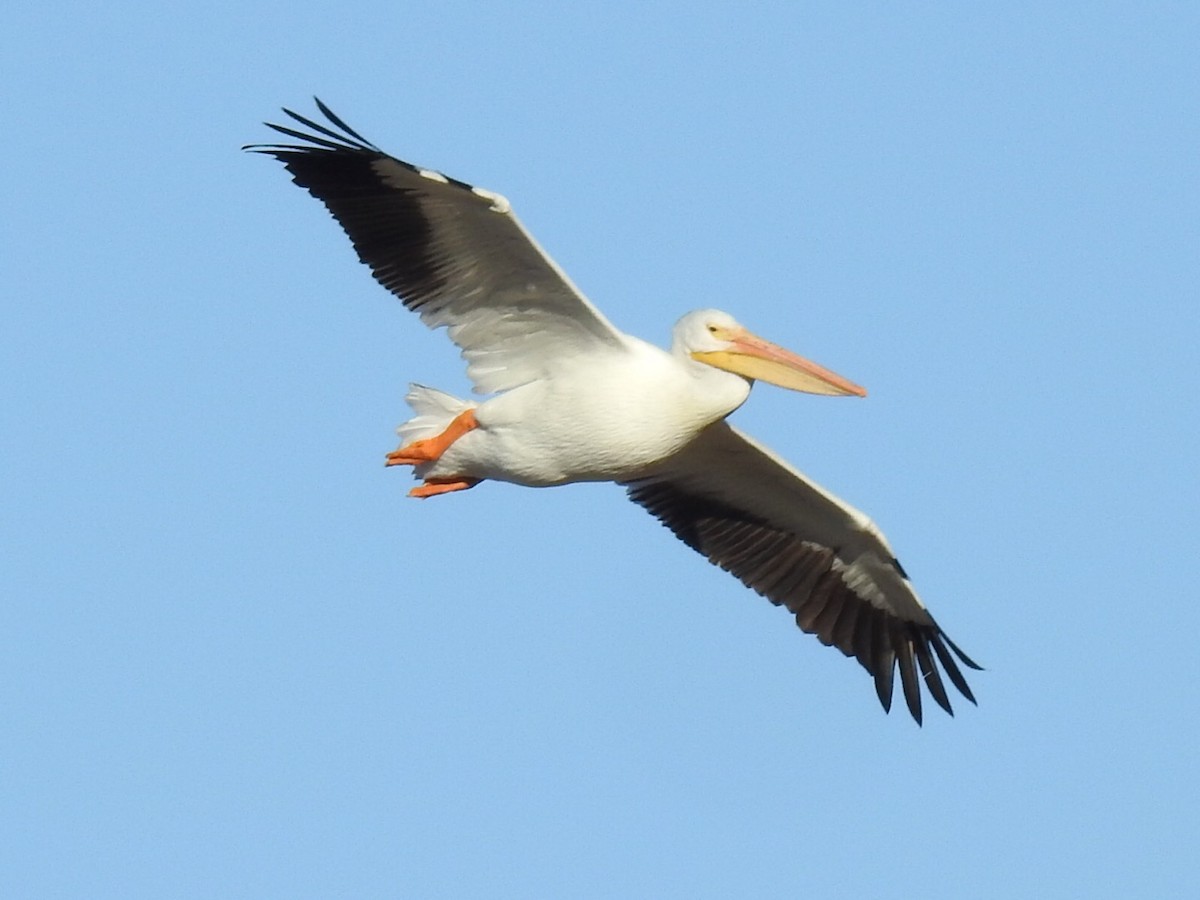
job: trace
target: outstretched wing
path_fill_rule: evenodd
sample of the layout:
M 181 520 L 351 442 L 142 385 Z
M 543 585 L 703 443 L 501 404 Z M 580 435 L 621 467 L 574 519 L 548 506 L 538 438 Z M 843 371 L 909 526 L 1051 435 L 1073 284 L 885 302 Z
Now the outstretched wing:
M 692 444 L 660 465 L 653 474 L 626 485 L 630 497 L 657 517 L 684 542 L 770 600 L 793 613 L 800 628 L 857 659 L 872 676 L 884 710 L 890 710 L 897 665 L 908 708 L 919 724 L 922 718 L 920 681 L 946 713 L 954 714 L 938 666 L 966 699 L 976 702 L 954 658 L 971 668 L 979 668 L 945 635 L 916 594 L 882 534 L 867 517 L 821 489 L 778 458 L 723 421 L 710 426 Z
M 282 162 L 298 184 L 324 203 L 350 238 L 360 258 L 383 286 L 394 293 L 430 327 L 446 326 L 451 339 L 462 349 L 475 390 L 484 393 L 507 390 L 545 375 L 558 359 L 601 348 L 624 349 L 624 337 L 595 309 L 529 235 L 512 212 L 508 201 L 499 195 L 391 157 L 366 141 L 317 99 L 316 104 L 330 125 L 324 125 L 285 109 L 285 113 L 311 132 L 268 123 L 269 127 L 303 143 L 253 145 L 243 148 L 272 156 Z

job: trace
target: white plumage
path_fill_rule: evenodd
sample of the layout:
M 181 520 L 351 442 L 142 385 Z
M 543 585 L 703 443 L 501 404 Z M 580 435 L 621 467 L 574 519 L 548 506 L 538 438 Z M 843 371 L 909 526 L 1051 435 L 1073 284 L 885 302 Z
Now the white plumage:
M 505 198 L 427 169 L 412 166 L 378 150 L 317 101 L 329 126 L 284 110 L 310 132 L 270 125 L 302 143 L 251 146 L 282 161 L 298 183 L 329 208 L 377 279 L 432 327 L 444 327 L 463 353 L 479 402 L 460 399 L 435 389 L 413 384 L 407 399 L 415 415 L 400 427 L 401 448 L 387 456 L 389 465 L 410 464 L 423 483 L 411 493 L 419 498 L 466 489 L 489 479 L 539 487 L 583 481 L 615 481 L 689 545 L 775 603 L 790 610 L 801 628 L 856 659 L 872 674 L 883 708 L 890 709 L 894 673 L 898 668 L 910 713 L 921 721 L 921 681 L 946 712 L 952 712 L 941 672 L 971 701 L 975 701 L 955 660 L 978 669 L 944 634 L 920 601 L 883 536 L 866 516 L 837 499 L 723 421 L 746 400 L 755 379 L 810 393 L 865 396 L 860 387 L 749 332 L 725 312 L 698 309 L 677 322 L 669 352 L 622 333 L 599 313 L 522 227 Z

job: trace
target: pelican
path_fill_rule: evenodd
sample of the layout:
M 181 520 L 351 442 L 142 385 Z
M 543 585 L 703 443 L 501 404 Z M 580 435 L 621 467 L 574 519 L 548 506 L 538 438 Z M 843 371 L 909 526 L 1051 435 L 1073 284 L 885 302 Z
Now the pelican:
M 879 702 L 890 711 L 897 668 L 908 709 L 918 724 L 922 721 L 921 682 L 942 710 L 954 715 L 941 673 L 972 703 L 976 701 L 956 661 L 980 669 L 944 634 L 917 595 L 886 539 L 867 516 L 833 496 L 725 420 L 747 400 L 753 382 L 763 381 L 792 390 L 831 396 L 866 396 L 860 386 L 747 330 L 728 314 L 708 308 L 687 313 L 676 323 L 669 352 L 620 331 L 592 305 L 522 226 L 505 197 L 390 156 L 358 134 L 317 99 L 325 125 L 284 108 L 293 125 L 264 124 L 298 143 L 253 144 L 243 149 L 272 156 L 334 216 L 377 281 L 432 328 L 444 327 L 461 352 L 476 394 L 487 395 L 480 403 L 414 384 L 406 398 L 415 415 L 398 429 L 402 445 L 386 457 L 387 466 L 412 466 L 420 483 L 409 495 L 424 498 L 465 490 L 489 479 L 537 487 L 592 481 L 614 481 L 689 546 L 795 617 L 798 627 L 857 660 L 872 675 Z

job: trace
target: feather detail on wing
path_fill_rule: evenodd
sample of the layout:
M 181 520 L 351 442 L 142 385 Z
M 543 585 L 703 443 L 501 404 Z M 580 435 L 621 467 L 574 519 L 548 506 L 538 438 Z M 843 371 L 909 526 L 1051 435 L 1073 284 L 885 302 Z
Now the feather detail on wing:
M 461 348 L 477 393 L 504 391 L 541 377 L 563 357 L 605 347 L 622 350 L 625 339 L 580 292 L 528 234 L 502 196 L 391 157 L 360 136 L 317 99 L 317 105 L 330 124 L 320 124 L 287 109 L 283 111 L 310 132 L 268 123 L 268 127 L 304 143 L 255 145 L 244 148 L 276 157 L 287 167 L 295 182 L 323 202 L 349 236 L 361 261 L 370 267 L 376 279 L 432 327 L 446 326 L 451 339 Z
M 964 697 L 976 702 L 954 657 L 970 668 L 979 669 L 941 630 L 916 594 L 882 534 L 866 516 L 821 489 L 777 457 L 722 421 L 709 427 L 683 451 L 663 462 L 652 474 L 626 485 L 630 497 L 658 518 L 685 543 L 765 597 L 793 613 L 800 628 L 859 661 L 873 677 L 880 702 L 889 711 L 897 667 L 908 708 L 918 723 L 922 722 L 921 681 L 944 711 L 954 714 L 942 678 L 943 672 Z

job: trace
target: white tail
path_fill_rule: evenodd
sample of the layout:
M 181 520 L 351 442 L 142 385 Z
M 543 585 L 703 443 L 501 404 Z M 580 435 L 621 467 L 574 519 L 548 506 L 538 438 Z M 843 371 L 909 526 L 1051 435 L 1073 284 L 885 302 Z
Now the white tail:
M 397 429 L 402 445 L 441 434 L 458 414 L 469 408 L 475 408 L 478 404 L 462 400 L 439 390 L 413 383 L 405 399 L 408 404 L 416 415 L 411 419 L 400 425 Z

